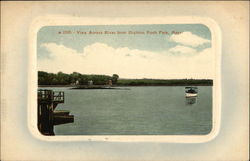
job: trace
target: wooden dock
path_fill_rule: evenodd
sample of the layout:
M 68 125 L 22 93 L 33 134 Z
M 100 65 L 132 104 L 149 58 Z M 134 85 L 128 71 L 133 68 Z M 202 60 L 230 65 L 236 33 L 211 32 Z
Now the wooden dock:
M 74 122 L 74 116 L 69 114 L 71 112 L 64 110 L 55 110 L 58 104 L 63 103 L 64 103 L 64 92 L 56 92 L 52 90 L 43 90 L 39 89 L 37 95 L 38 93 L 38 128 L 40 132 L 44 135 L 54 135 L 54 125 L 58 125 L 67 123 L 71 123 Z

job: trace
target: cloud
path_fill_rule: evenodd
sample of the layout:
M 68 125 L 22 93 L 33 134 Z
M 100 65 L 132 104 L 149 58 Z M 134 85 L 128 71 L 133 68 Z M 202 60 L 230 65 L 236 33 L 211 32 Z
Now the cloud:
M 169 48 L 169 52 L 176 54 L 187 54 L 191 55 L 196 53 L 196 50 L 192 48 L 184 46 L 178 45 L 174 47 L 170 49 Z
M 196 35 L 191 33 L 192 32 L 183 32 L 180 34 L 174 34 L 168 39 L 171 41 L 185 45 L 195 47 L 197 47 L 206 43 L 210 43 L 210 40 L 205 39 Z
M 84 47 L 83 52 L 78 52 L 71 48 L 53 43 L 47 43 L 40 46 L 46 49 L 51 54 L 52 58 L 38 59 L 38 70 L 56 73 L 60 71 L 67 73 L 78 72 L 86 74 L 104 74 L 111 75 L 115 73 L 119 75 L 122 78 L 160 78 L 164 79 L 187 78 L 212 78 L 214 69 L 213 64 L 213 55 L 210 47 L 192 57 L 174 56 L 167 51 L 163 52 L 154 52 L 135 49 L 130 49 L 126 47 L 120 48 L 115 48 L 106 44 L 100 43 L 95 43 Z M 189 53 L 191 52 L 191 50 L 178 45 L 173 51 L 177 51 Z

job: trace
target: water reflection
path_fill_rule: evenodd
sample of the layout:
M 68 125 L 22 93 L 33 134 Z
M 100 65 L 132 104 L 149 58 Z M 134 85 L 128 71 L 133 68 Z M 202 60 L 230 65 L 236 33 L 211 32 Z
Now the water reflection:
M 197 97 L 186 97 L 186 105 L 192 105 L 197 103 Z

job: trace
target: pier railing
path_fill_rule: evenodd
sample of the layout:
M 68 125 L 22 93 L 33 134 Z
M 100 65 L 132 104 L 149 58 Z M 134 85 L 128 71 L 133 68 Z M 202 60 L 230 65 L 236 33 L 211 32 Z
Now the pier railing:
M 59 91 L 61 92 L 59 92 L 55 91 L 53 97 L 54 102 L 63 103 L 64 103 L 64 92 Z
M 64 103 L 64 92 L 58 91 L 47 90 L 43 90 L 39 89 L 38 92 L 38 101 L 50 101 L 54 102 L 58 104 L 59 103 Z

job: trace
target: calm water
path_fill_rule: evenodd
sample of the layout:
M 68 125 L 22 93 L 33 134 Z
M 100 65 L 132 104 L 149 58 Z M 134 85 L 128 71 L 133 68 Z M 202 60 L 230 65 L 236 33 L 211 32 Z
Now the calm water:
M 117 135 L 121 134 L 130 135 L 145 135 L 149 134 L 174 135 L 187 135 L 196 134 L 201 135 L 209 133 L 212 127 L 212 86 L 198 86 L 198 97 L 189 99 L 185 98 L 185 87 L 129 87 L 119 90 L 71 90 L 68 88 L 45 88 L 65 92 L 65 104 L 58 104 L 57 110 L 69 110 L 75 117 L 74 123 L 72 123 L 55 126 L 54 130 L 56 135 L 103 135 L 112 134 Z

